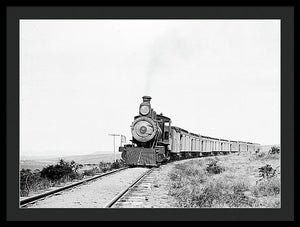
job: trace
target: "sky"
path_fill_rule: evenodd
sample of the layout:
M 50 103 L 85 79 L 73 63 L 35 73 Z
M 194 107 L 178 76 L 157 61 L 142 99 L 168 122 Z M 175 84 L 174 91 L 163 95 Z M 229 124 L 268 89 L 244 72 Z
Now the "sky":
M 132 137 L 130 127 L 134 116 L 138 115 L 138 109 L 144 95 L 150 95 L 152 108 L 158 113 L 162 113 L 172 119 L 172 124 L 197 134 L 226 139 L 256 142 L 263 145 L 280 144 L 280 20 L 108 20 L 20 20 L 20 156 L 61 156 L 85 154 L 96 152 L 110 153 L 114 151 L 112 133 L 125 135 L 127 144 Z M 120 137 L 116 137 L 116 151 L 120 143 Z

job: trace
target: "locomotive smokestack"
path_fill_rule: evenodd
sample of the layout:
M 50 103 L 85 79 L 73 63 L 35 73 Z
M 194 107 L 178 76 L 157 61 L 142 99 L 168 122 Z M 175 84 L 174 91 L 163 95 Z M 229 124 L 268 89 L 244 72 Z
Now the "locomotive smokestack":
M 149 96 L 143 96 L 142 99 L 143 97 L 143 102 L 145 102 L 150 103 L 151 97 Z

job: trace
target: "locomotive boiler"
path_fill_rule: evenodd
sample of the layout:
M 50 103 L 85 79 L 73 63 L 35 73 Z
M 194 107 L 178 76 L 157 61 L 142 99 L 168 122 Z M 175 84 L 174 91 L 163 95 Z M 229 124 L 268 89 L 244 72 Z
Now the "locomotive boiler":
M 139 107 L 139 115 L 135 116 L 131 126 L 132 140 L 131 139 L 132 144 L 128 144 L 123 147 L 119 147 L 119 151 L 122 152 L 121 158 L 125 161 L 127 165 L 132 166 L 156 166 L 163 162 L 168 160 L 170 156 L 169 142 L 169 138 L 171 129 L 171 119 L 161 114 L 157 114 L 151 107 L 151 96 L 143 96 L 143 101 Z

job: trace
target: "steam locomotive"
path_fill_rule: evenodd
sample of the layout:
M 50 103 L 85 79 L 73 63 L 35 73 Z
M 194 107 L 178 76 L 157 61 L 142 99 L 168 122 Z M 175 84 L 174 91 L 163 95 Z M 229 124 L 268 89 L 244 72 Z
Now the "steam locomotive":
M 232 152 L 245 152 L 243 151 L 256 152 L 259 148 L 260 144 L 240 141 L 232 141 L 205 136 L 189 132 L 179 127 L 171 126 L 171 119 L 162 114 L 158 114 L 152 109 L 150 104 L 151 98 L 150 96 L 142 96 L 143 101 L 139 107 L 139 115 L 135 116 L 131 128 L 132 137 L 131 144 L 127 144 L 118 148 L 121 153 L 122 158 L 128 166 L 158 166 L 161 164 L 170 160 L 185 158 L 198 157 L 210 155 L 226 154 Z

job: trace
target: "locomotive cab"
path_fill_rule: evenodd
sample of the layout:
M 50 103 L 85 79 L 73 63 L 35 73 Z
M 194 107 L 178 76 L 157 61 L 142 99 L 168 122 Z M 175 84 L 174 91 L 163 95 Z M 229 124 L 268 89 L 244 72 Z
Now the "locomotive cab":
M 160 138 L 160 141 L 157 142 L 161 144 L 165 144 L 167 145 L 169 144 L 169 140 L 171 129 L 171 119 L 160 114 L 161 115 L 157 115 L 157 120 L 159 124 L 159 126 L 162 130 L 162 134 Z

